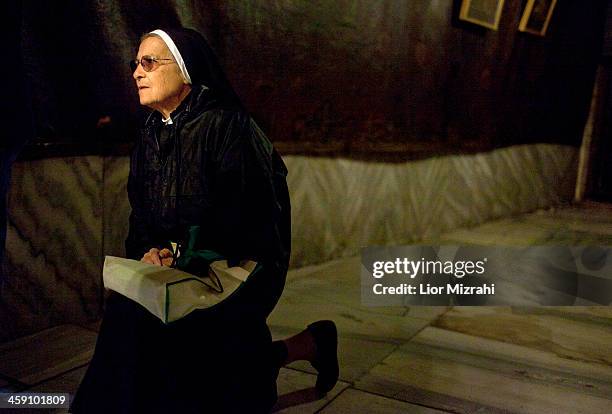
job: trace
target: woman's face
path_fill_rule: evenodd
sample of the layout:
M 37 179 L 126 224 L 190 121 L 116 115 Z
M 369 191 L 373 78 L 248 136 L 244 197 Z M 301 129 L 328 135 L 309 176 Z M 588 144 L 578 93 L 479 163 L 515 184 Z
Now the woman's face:
M 178 106 L 186 94 L 184 90 L 189 89 L 189 85 L 186 84 L 178 66 L 169 50 L 163 41 L 158 36 L 152 36 L 144 39 L 140 45 L 137 57 L 138 62 L 144 56 L 160 59 L 171 59 L 169 60 L 161 60 L 157 62 L 152 70 L 148 72 L 139 64 L 136 68 L 133 74 L 138 89 L 140 104 L 159 111 L 166 117 Z

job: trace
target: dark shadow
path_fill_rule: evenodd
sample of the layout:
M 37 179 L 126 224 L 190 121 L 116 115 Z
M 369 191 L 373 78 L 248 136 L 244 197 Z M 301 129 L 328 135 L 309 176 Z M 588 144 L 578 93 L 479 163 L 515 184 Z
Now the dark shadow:
M 291 392 L 280 396 L 279 396 L 278 400 L 272 410 L 272 413 L 280 411 L 287 408 L 308 403 L 322 399 L 325 395 L 317 391 L 315 387 L 311 387 Z

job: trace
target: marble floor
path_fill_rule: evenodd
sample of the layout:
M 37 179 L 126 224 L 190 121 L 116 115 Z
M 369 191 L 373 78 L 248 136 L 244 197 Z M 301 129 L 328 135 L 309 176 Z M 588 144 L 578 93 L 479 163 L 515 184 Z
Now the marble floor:
M 276 339 L 299 331 L 313 320 L 334 319 L 339 327 L 340 382 L 325 398 L 319 399 L 313 391 L 315 372 L 308 363 L 294 363 L 282 370 L 278 383 L 280 398 L 275 411 L 284 413 L 610 413 L 612 407 L 612 307 L 409 307 L 366 308 L 360 305 L 359 257 L 350 257 L 291 271 L 283 297 L 268 321 Z M 0 346 L 0 391 L 27 390 L 73 393 L 82 377 L 94 347 L 97 324 L 85 327 L 61 326 Z M 501 219 L 473 228 L 455 230 L 430 243 L 491 245 L 586 244 L 612 245 L 612 205 L 586 203 Z

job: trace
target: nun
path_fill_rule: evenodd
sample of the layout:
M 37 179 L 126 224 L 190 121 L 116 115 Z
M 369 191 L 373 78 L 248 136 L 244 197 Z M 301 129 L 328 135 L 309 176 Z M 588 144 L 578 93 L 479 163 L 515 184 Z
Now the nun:
M 287 168 L 269 140 L 248 114 L 226 78 L 214 54 L 202 35 L 191 29 L 152 30 L 142 37 L 137 56 L 130 64 L 141 105 L 152 109 L 136 142 L 131 156 L 127 190 L 131 209 L 126 247 L 127 258 L 167 267 L 174 261 L 171 242 L 185 242 L 190 227 L 199 226 L 198 247 L 217 251 L 230 261 L 252 260 L 262 264 L 262 271 L 250 277 L 241 289 L 214 308 L 195 311 L 179 320 L 166 325 L 137 303 L 115 292 L 108 293 L 94 355 L 70 407 L 72 413 L 195 413 L 270 412 L 277 399 L 276 380 L 281 366 L 299 359 L 309 360 L 319 373 L 315 387 L 321 394 L 332 390 L 338 378 L 337 333 L 333 321 L 316 321 L 293 337 L 273 342 L 266 319 L 280 298 L 284 285 L 290 257 L 290 201 L 286 182 Z

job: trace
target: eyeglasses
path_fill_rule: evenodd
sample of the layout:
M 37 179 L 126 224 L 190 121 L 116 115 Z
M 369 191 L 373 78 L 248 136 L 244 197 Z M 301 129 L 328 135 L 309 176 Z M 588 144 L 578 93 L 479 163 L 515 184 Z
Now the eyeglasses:
M 174 62 L 174 60 L 169 58 L 157 58 L 149 55 L 145 55 L 138 59 L 134 59 L 129 62 L 132 72 L 134 72 L 138 66 L 140 64 L 145 72 L 150 72 L 155 70 L 161 65 L 160 61 L 170 61 Z

